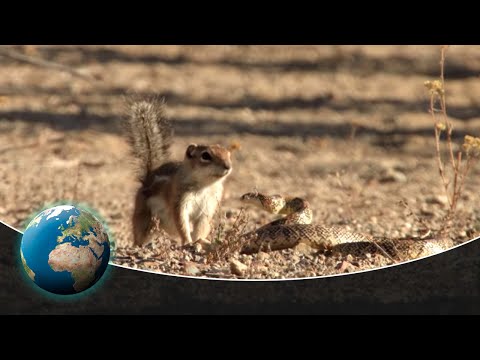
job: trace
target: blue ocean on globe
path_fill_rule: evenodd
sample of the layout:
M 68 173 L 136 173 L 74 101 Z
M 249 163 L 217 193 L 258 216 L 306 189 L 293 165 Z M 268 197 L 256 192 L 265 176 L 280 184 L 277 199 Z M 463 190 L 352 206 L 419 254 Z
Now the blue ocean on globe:
M 91 213 L 78 207 L 67 205 L 60 205 L 43 211 L 30 222 L 23 235 L 20 248 L 20 253 L 23 267 L 29 277 L 41 288 L 55 294 L 73 294 L 81 292 L 91 287 L 101 278 L 107 268 L 110 256 L 110 245 L 108 235 L 103 226 Z

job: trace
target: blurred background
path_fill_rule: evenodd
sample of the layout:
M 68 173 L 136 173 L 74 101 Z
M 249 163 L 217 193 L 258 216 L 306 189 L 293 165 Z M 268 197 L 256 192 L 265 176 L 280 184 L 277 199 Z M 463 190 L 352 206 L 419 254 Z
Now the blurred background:
M 168 114 L 175 128 L 174 158 L 181 159 L 188 143 L 219 143 L 237 148 L 234 154 L 234 170 L 228 182 L 223 207 L 227 222 L 240 208 L 239 196 L 255 189 L 264 192 L 307 197 L 313 208 L 316 222 L 342 225 L 377 236 L 402 237 L 413 236 L 425 230 L 422 222 L 435 229 L 445 214 L 447 205 L 436 166 L 432 119 L 428 112 L 429 98 L 424 82 L 439 77 L 440 46 L 343 46 L 0 46 L 0 219 L 21 228 L 26 217 L 46 204 L 61 200 L 73 200 L 87 203 L 103 215 L 113 230 L 120 246 L 130 244 L 130 218 L 136 184 L 126 143 L 121 132 L 120 120 L 124 113 L 123 95 L 130 92 L 165 95 Z M 480 136 L 480 46 L 451 46 L 448 51 L 445 71 L 448 111 L 454 126 L 454 143 L 459 147 L 465 134 Z M 478 204 L 478 165 L 467 180 L 459 209 L 462 221 L 454 235 L 457 240 L 465 240 L 480 231 Z M 249 208 L 253 228 L 271 219 L 268 215 Z

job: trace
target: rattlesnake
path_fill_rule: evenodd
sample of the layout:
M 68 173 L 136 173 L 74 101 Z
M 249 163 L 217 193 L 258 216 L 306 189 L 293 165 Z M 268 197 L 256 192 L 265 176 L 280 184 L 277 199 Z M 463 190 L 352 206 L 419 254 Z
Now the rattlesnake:
M 368 253 L 382 253 L 393 259 L 403 261 L 435 254 L 444 251 L 453 246 L 453 241 L 447 238 L 439 239 L 374 239 L 373 237 L 349 231 L 339 226 L 325 226 L 312 224 L 313 216 L 311 208 L 307 200 L 298 197 L 286 198 L 280 195 L 273 195 L 269 196 L 257 192 L 244 194 L 241 198 L 242 202 L 253 205 L 274 214 L 286 215 L 286 216 L 261 227 L 253 231 L 243 235 L 243 245 L 241 252 L 247 254 L 262 251 L 270 251 L 291 248 L 303 243 L 314 249 L 348 253 L 357 255 Z

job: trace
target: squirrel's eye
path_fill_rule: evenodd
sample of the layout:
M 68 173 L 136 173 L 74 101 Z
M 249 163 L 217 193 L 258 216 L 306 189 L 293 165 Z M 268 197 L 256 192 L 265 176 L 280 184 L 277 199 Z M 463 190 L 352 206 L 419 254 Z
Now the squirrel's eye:
M 204 152 L 203 154 L 202 152 L 201 159 L 206 161 L 210 161 L 212 160 L 212 156 L 207 152 Z

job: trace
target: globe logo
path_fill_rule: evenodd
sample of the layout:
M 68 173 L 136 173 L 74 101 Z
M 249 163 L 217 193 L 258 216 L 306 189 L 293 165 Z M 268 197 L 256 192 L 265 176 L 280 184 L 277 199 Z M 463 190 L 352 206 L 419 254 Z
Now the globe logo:
M 73 294 L 81 292 L 91 287 L 101 278 L 107 268 L 110 256 L 110 245 L 108 236 L 102 224 L 89 212 L 76 206 L 62 205 L 47 209 L 38 214 L 28 225 L 23 235 L 20 248 L 21 260 L 25 271 L 32 281 L 41 288 L 55 294 Z

